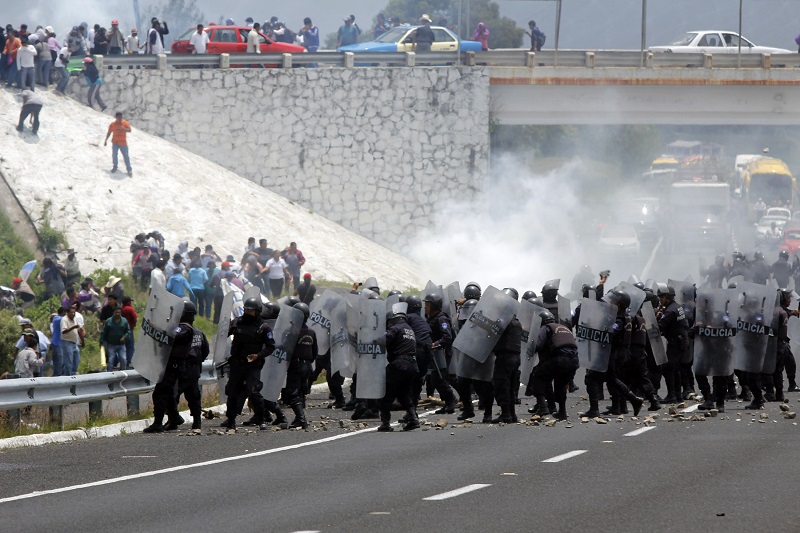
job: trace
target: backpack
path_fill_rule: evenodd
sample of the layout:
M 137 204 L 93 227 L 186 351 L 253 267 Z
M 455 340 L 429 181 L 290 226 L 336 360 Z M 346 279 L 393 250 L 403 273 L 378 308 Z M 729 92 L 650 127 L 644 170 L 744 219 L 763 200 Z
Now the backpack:
M 535 31 L 535 36 L 537 45 L 537 49 L 540 50 L 542 49 L 544 45 L 546 40 L 546 36 L 544 32 L 543 32 L 537 28 Z

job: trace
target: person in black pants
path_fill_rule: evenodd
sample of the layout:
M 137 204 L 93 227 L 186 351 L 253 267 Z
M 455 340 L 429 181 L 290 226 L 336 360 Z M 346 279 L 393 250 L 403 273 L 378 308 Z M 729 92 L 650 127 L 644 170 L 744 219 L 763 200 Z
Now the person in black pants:
M 561 420 L 567 420 L 566 406 L 567 389 L 579 366 L 577 346 L 575 338 L 569 328 L 562 324 L 558 323 L 556 318 L 548 309 L 539 313 L 541 320 L 541 325 L 536 342 L 536 350 L 539 355 L 540 362 L 532 378 L 537 399 L 540 404 L 545 403 L 545 398 L 553 387 L 553 395 L 558 406 L 558 410 L 554 417 Z
M 208 355 L 210 350 L 206 335 L 192 324 L 197 310 L 191 302 L 186 300 L 164 376 L 153 391 L 154 423 L 144 429 L 144 433 L 159 433 L 176 429 L 184 422 L 178 412 L 175 391 L 176 384 L 186 398 L 193 419 L 192 430 L 197 431 L 201 430 L 201 400 L 199 382 L 202 363 Z M 163 425 L 163 418 L 165 414 L 169 415 L 167 426 Z
M 417 344 L 413 330 L 406 321 L 406 314 L 399 309 L 394 309 L 386 313 L 386 343 L 388 364 L 386 368 L 386 390 L 385 395 L 379 402 L 381 424 L 377 430 L 381 432 L 391 432 L 391 406 L 396 398 L 402 408 L 406 410 L 404 431 L 420 428 L 418 417 L 411 399 L 412 390 L 418 371 L 415 355 L 417 351 Z M 394 304 L 400 306 L 403 304 Z
M 24 121 L 31 115 L 33 120 L 32 133 L 36 136 L 40 125 L 39 114 L 43 106 L 43 103 L 40 97 L 34 92 L 28 89 L 27 89 L 22 92 L 23 104 L 20 112 L 20 116 L 17 128 L 17 131 L 21 132 L 24 131 Z
M 309 306 L 302 302 L 294 305 L 294 308 L 301 310 L 304 316 L 303 322 L 297 343 L 288 366 L 286 382 L 286 390 L 289 404 L 294 412 L 295 416 L 289 427 L 307 429 L 308 425 L 304 411 L 306 387 L 312 371 L 310 366 L 318 357 L 318 348 L 316 334 L 306 323 L 310 314 Z

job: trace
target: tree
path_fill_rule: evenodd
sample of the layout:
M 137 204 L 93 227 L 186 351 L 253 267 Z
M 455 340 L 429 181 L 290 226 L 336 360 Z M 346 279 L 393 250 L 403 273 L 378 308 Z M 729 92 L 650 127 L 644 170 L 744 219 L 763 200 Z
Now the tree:
M 446 21 L 446 26 L 453 30 L 464 40 L 471 40 L 475 28 L 479 22 L 484 22 L 490 30 L 489 48 L 519 48 L 522 44 L 524 33 L 523 29 L 517 28 L 514 20 L 500 16 L 498 4 L 489 0 L 390 0 L 382 12 L 388 17 L 399 18 L 402 22 L 412 24 L 417 22 L 422 14 L 428 14 L 437 25 L 442 20 Z M 459 12 L 461 10 L 461 24 L 458 28 Z
M 175 38 L 186 30 L 195 27 L 199 23 L 207 23 L 204 13 L 197 8 L 195 0 L 164 0 L 160 6 L 148 6 L 142 10 L 142 19 L 147 26 L 143 30 L 144 36 L 150 27 L 150 20 L 154 17 L 167 22 L 171 27 L 169 37 Z

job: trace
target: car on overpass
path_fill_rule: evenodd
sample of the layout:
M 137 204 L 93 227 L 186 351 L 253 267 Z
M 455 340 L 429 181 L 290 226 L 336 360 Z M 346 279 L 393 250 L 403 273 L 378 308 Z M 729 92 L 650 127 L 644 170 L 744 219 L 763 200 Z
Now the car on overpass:
M 338 48 L 338 52 L 374 52 L 378 53 L 399 52 L 412 52 L 416 50 L 412 34 L 419 26 L 404 25 L 395 27 L 381 35 L 373 41 L 359 43 Z M 431 26 L 436 40 L 431 45 L 431 52 L 464 51 L 481 51 L 481 43 L 474 41 L 468 41 L 460 40 L 458 36 L 447 28 L 439 26 Z
M 685 53 L 736 54 L 739 50 L 740 42 L 742 53 L 768 54 L 780 54 L 795 53 L 790 50 L 756 45 L 747 39 L 734 32 L 713 30 L 691 31 L 686 33 L 667 45 L 649 47 L 649 51 L 654 52 Z
M 217 25 L 212 23 L 204 28 L 209 37 L 207 54 L 241 54 L 246 53 L 247 45 L 247 37 L 252 28 L 243 26 Z M 261 53 L 288 53 L 297 54 L 306 52 L 305 48 L 299 45 L 274 41 L 262 32 L 259 32 L 260 48 Z M 192 34 L 198 30 L 194 27 L 181 34 L 172 44 L 171 50 L 173 54 L 189 54 L 189 40 Z

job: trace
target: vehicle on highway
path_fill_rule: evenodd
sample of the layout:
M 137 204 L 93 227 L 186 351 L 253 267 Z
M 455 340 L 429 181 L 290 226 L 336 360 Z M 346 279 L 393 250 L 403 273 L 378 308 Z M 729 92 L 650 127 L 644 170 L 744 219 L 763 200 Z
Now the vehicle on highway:
M 415 51 L 416 46 L 413 42 L 412 32 L 420 26 L 410 26 L 406 25 L 393 28 L 378 37 L 373 41 L 359 43 L 338 48 L 338 52 L 411 52 Z M 431 52 L 462 51 L 472 51 L 477 52 L 481 51 L 481 42 L 460 40 L 458 36 L 447 28 L 439 26 L 431 26 L 436 40 L 431 45 Z
M 209 43 L 207 49 L 207 54 L 220 54 L 224 53 L 235 54 L 246 53 L 247 45 L 247 37 L 252 28 L 239 26 L 217 25 L 212 23 L 205 27 L 204 31 L 209 35 Z M 299 45 L 274 41 L 262 32 L 259 32 L 260 49 L 261 53 L 290 53 L 297 54 L 306 52 L 305 48 Z M 190 53 L 188 46 L 191 35 L 196 31 L 196 26 L 186 31 L 173 42 L 171 50 L 173 54 L 186 54 Z
M 756 214 L 755 205 L 760 197 L 768 205 L 783 205 L 788 202 L 789 210 L 796 205 L 797 184 L 786 163 L 779 159 L 768 157 L 761 157 L 748 163 L 742 173 L 742 184 L 739 193 L 747 208 L 749 222 L 756 222 Z
M 783 217 L 769 216 L 763 216 L 758 222 L 754 224 L 755 230 L 755 239 L 757 243 L 774 244 L 780 240 L 782 231 L 789 220 Z M 769 236 L 769 232 L 774 224 L 777 231 L 777 235 Z
M 780 244 L 780 251 L 787 251 L 790 255 L 790 257 L 800 251 L 800 226 L 796 225 L 789 226 L 788 225 L 784 228 L 782 241 Z
M 772 54 L 782 54 L 795 53 L 790 50 L 756 45 L 744 37 L 740 37 L 737 33 L 729 31 L 709 30 L 696 30 L 685 33 L 668 45 L 648 47 L 650 52 L 683 53 L 703 53 L 734 54 L 738 53 L 741 40 L 741 53 Z
M 641 197 L 622 202 L 615 211 L 615 221 L 620 224 L 628 225 L 634 227 L 640 242 L 653 243 L 658 240 L 661 234 L 660 227 L 661 225 L 659 199 L 654 197 Z
M 792 214 L 790 210 L 786 208 L 778 207 L 773 207 L 766 210 L 765 216 L 771 216 L 784 218 L 788 221 L 792 218 Z
M 602 229 L 599 239 L 598 244 L 601 250 L 620 255 L 638 255 L 640 251 L 640 243 L 636 231 L 633 226 L 626 224 L 609 224 Z
M 668 199 L 664 207 L 665 212 L 680 213 L 680 216 L 673 216 L 670 224 L 664 225 L 664 243 L 668 252 L 672 253 L 697 248 L 705 250 L 713 249 L 718 253 L 725 252 L 729 243 L 731 234 L 731 197 L 729 184 L 715 181 L 688 181 L 673 183 L 669 190 Z

